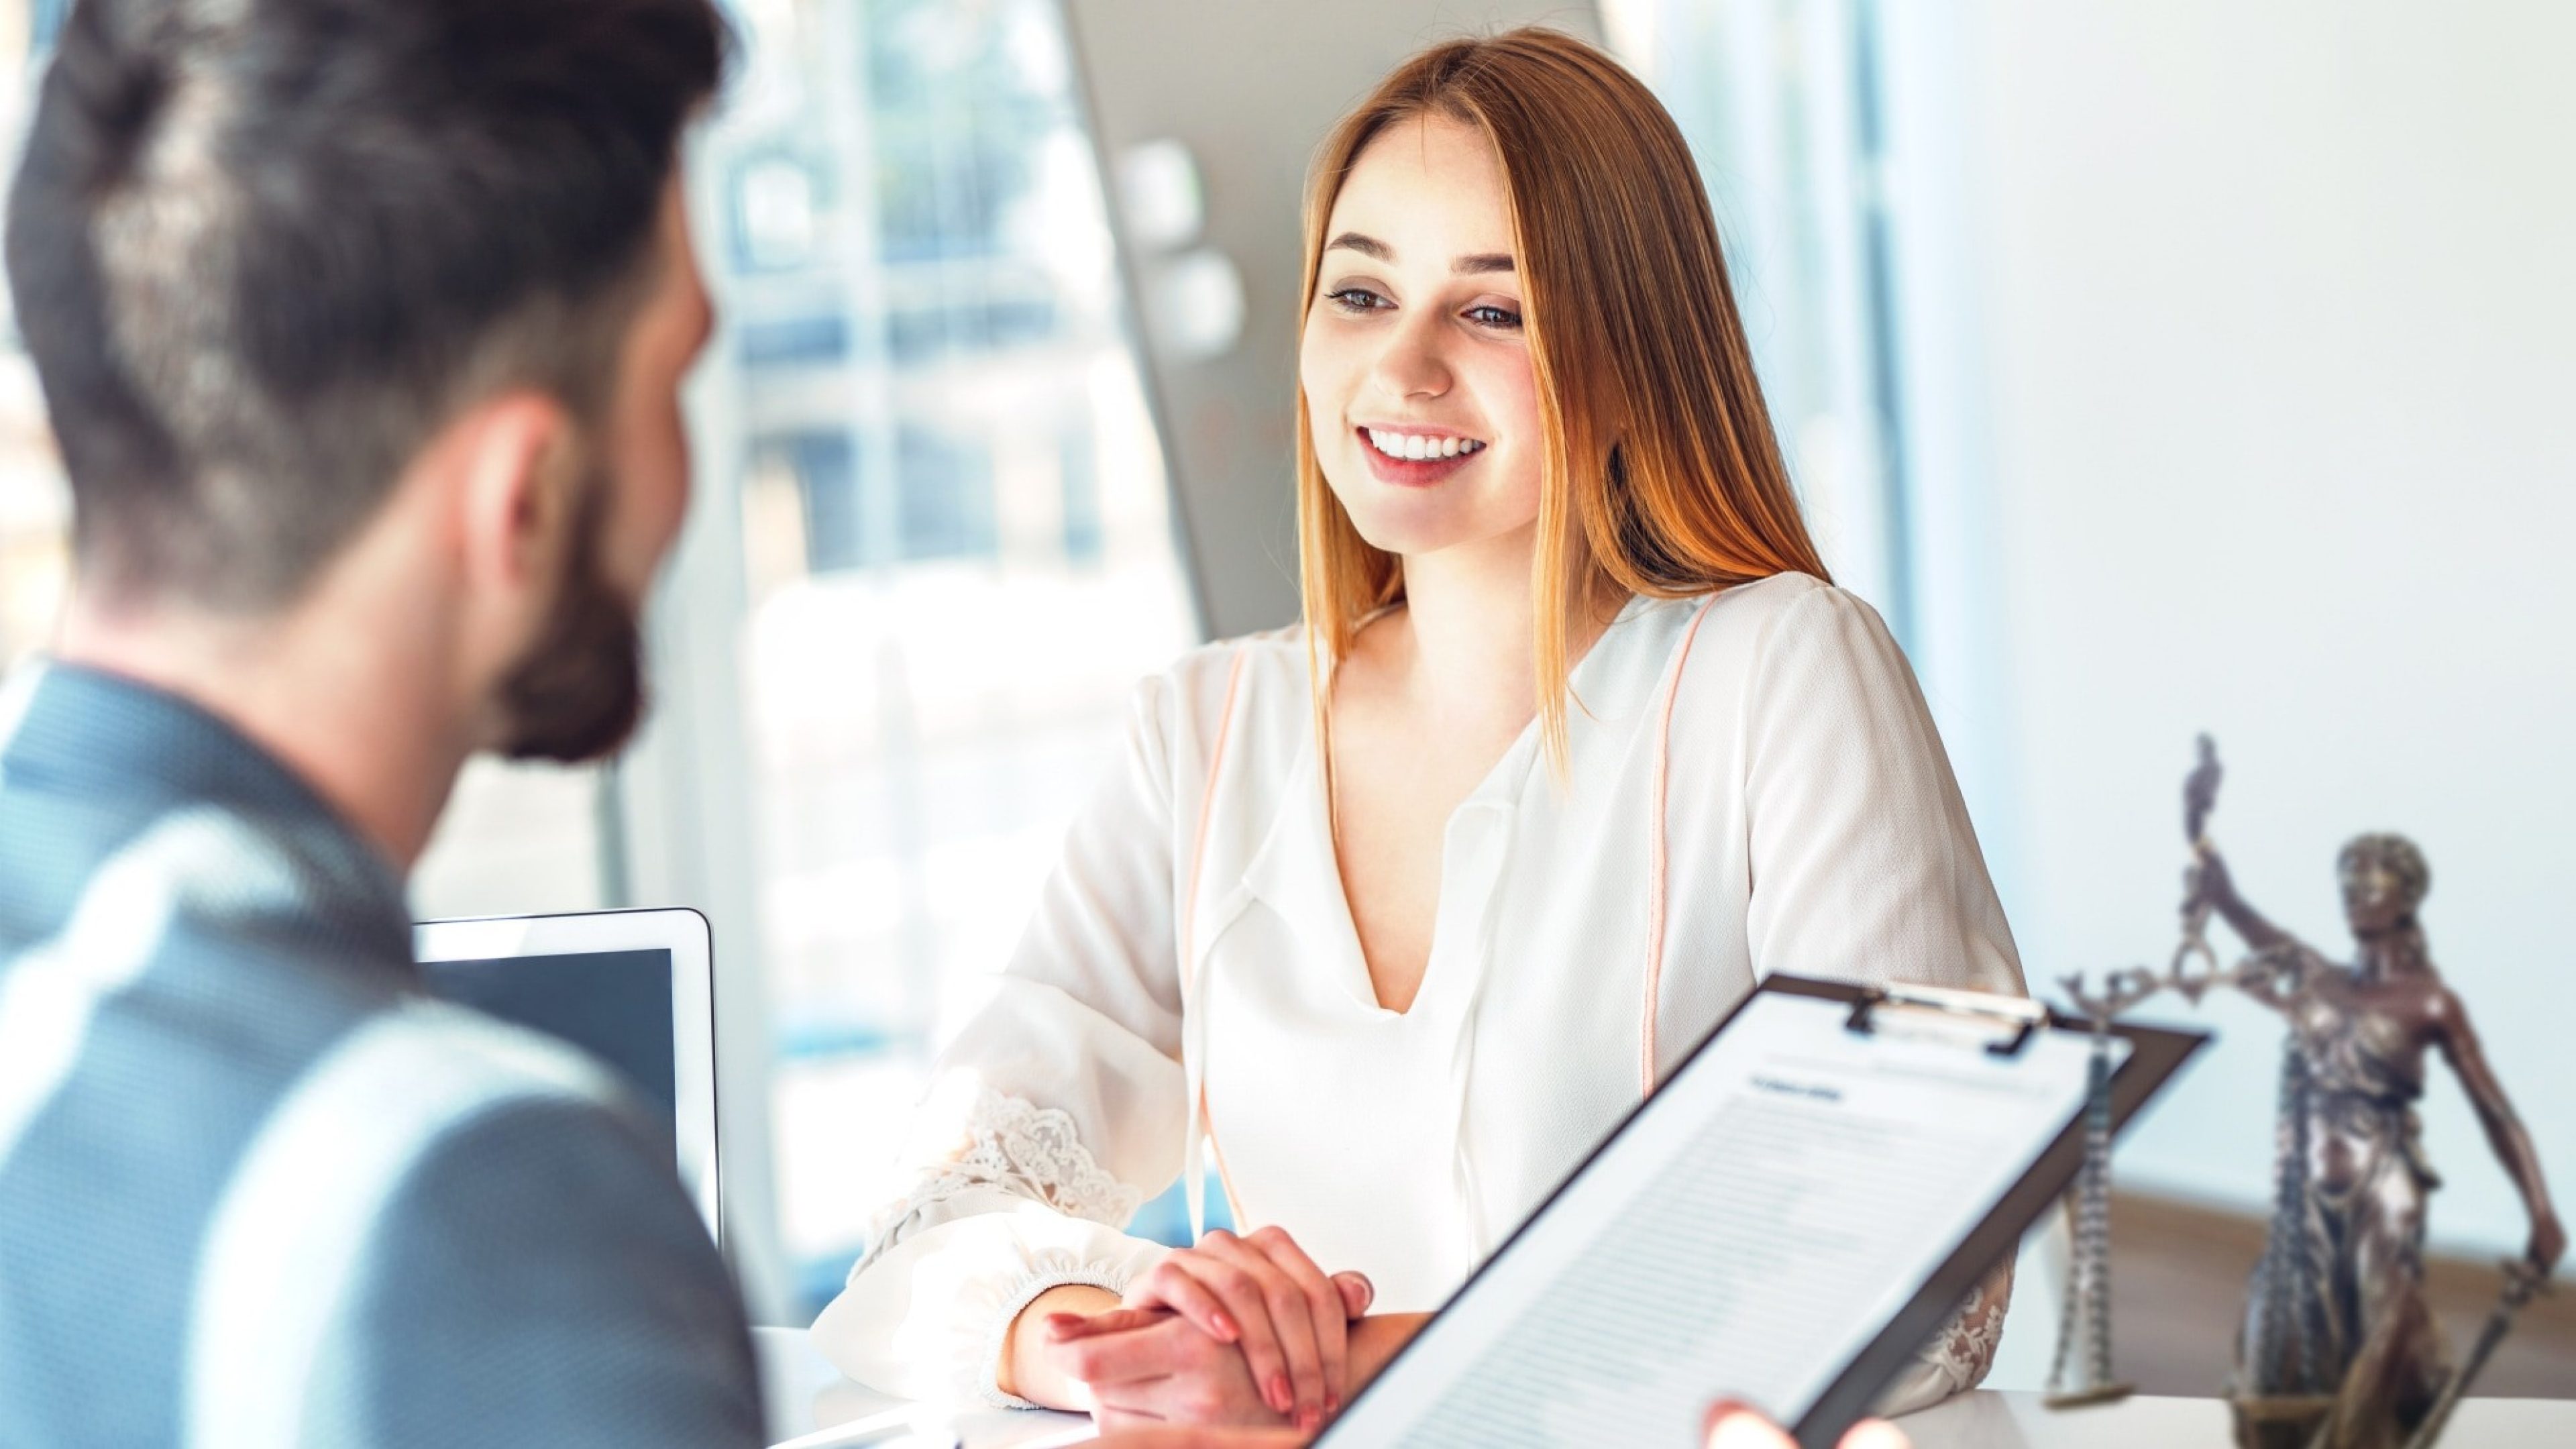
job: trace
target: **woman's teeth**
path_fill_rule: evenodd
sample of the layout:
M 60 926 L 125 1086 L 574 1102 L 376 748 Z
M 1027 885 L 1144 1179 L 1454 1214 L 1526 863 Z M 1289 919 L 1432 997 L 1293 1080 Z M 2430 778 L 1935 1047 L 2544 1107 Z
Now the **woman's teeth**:
M 1365 429 L 1371 444 L 1376 450 L 1389 457 L 1412 460 L 1451 457 L 1478 452 L 1487 445 L 1482 441 L 1454 436 L 1436 438 L 1418 434 L 1405 434 L 1383 429 Z

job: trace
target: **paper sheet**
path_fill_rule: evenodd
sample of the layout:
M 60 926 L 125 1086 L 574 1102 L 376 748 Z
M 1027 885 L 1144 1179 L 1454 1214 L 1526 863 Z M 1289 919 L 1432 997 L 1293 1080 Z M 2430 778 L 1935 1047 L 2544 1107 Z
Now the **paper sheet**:
M 2090 1038 L 2043 1032 L 2011 1059 L 1954 1041 L 1849 1033 L 1847 1005 L 1812 997 L 1760 994 L 1429 1328 L 1325 1439 L 1327 1449 L 1373 1446 L 1690 1445 L 1708 1401 L 1729 1394 L 1794 1423 L 1902 1308 L 2082 1108 Z

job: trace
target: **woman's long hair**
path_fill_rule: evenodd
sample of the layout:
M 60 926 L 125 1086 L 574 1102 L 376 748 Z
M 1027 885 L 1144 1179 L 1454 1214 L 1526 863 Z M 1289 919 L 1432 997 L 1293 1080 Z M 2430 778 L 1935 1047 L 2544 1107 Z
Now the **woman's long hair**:
M 1533 27 L 1437 45 L 1405 61 L 1327 135 L 1312 166 L 1305 204 L 1305 276 L 1300 317 L 1313 313 L 1330 210 L 1358 155 L 1388 126 L 1441 116 L 1478 128 L 1498 151 L 1506 181 L 1542 426 L 1542 485 L 1534 566 L 1536 699 L 1552 764 L 1566 766 L 1569 625 L 1611 592 L 1685 598 L 1791 570 L 1828 577 L 1803 521 L 1761 393 L 1733 298 L 1709 202 L 1683 136 L 1645 85 L 1601 51 L 1561 31 Z M 1297 450 L 1302 588 L 1319 726 L 1327 726 L 1318 648 L 1343 659 L 1368 614 L 1404 598 L 1400 558 L 1365 542 L 1321 474 L 1301 388 Z

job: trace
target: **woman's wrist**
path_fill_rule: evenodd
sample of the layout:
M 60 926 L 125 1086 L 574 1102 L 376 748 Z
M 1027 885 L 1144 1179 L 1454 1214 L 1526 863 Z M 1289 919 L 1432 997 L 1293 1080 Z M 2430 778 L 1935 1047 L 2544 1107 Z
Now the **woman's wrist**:
M 1349 1341 L 1349 1384 L 1341 1398 L 1346 1403 L 1371 1381 L 1431 1318 L 1427 1313 L 1372 1314 L 1351 1322 Z
M 1088 1409 L 1087 1403 L 1078 1402 L 1074 1384 L 1053 1369 L 1045 1353 L 1045 1325 L 1048 1315 L 1062 1313 L 1089 1316 L 1118 1308 L 1119 1295 L 1089 1284 L 1064 1284 L 1044 1290 L 1024 1306 L 1006 1333 L 1004 1350 L 996 1367 L 996 1387 L 1004 1394 L 1055 1409 Z

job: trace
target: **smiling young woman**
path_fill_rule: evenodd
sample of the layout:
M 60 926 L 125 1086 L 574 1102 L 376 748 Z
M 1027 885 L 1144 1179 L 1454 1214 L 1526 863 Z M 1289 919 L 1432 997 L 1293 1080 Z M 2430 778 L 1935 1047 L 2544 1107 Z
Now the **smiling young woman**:
M 1451 185 L 1468 174 L 1504 197 L 1508 248 L 1444 258 L 1463 283 L 1503 277 L 1519 300 L 1482 325 L 1515 339 L 1528 385 L 1511 400 L 1534 426 L 1514 441 L 1537 464 L 1537 526 L 1532 548 L 1538 710 L 1552 756 L 1562 757 L 1568 675 L 1581 614 L 1609 597 L 1692 597 L 1785 572 L 1829 579 L 1806 529 L 1762 399 L 1709 206 L 1684 139 L 1645 87 L 1608 56 L 1556 31 L 1522 30 L 1484 42 L 1435 47 L 1399 68 L 1325 139 L 1309 178 L 1303 351 L 1311 361 L 1344 329 L 1319 325 L 1318 300 L 1352 311 L 1336 278 L 1336 252 L 1387 261 L 1385 242 L 1332 226 L 1363 154 L 1387 132 L 1410 123 L 1447 153 L 1438 172 Z M 1303 587 L 1313 648 L 1346 655 L 1364 618 L 1405 598 L 1404 548 L 1356 521 L 1353 500 L 1329 480 L 1358 474 L 1343 430 L 1318 429 L 1312 371 L 1299 395 L 1298 485 Z
M 1529 28 L 1431 48 L 1404 64 L 1325 141 L 1309 189 L 1298 408 L 1305 623 L 1197 650 L 1139 688 L 1127 760 L 1076 824 L 1024 942 L 984 1008 L 945 1053 L 912 1157 L 919 1172 L 814 1333 L 853 1378 L 898 1393 L 1091 1408 L 1104 1420 L 1320 1424 L 1767 971 L 2020 990 L 2020 967 L 1937 735 L 1902 655 L 1869 605 L 1829 584 L 1804 527 L 1754 376 L 1704 191 L 1673 122 L 1635 78 L 1575 38 Z M 1972 1386 L 1992 1355 L 2007 1280 L 1998 1275 L 1893 1391 L 1900 1407 Z M 1211 1162 L 1243 1232 L 1169 1251 L 1119 1231 L 1142 1198 L 1180 1178 L 1196 1197 Z

